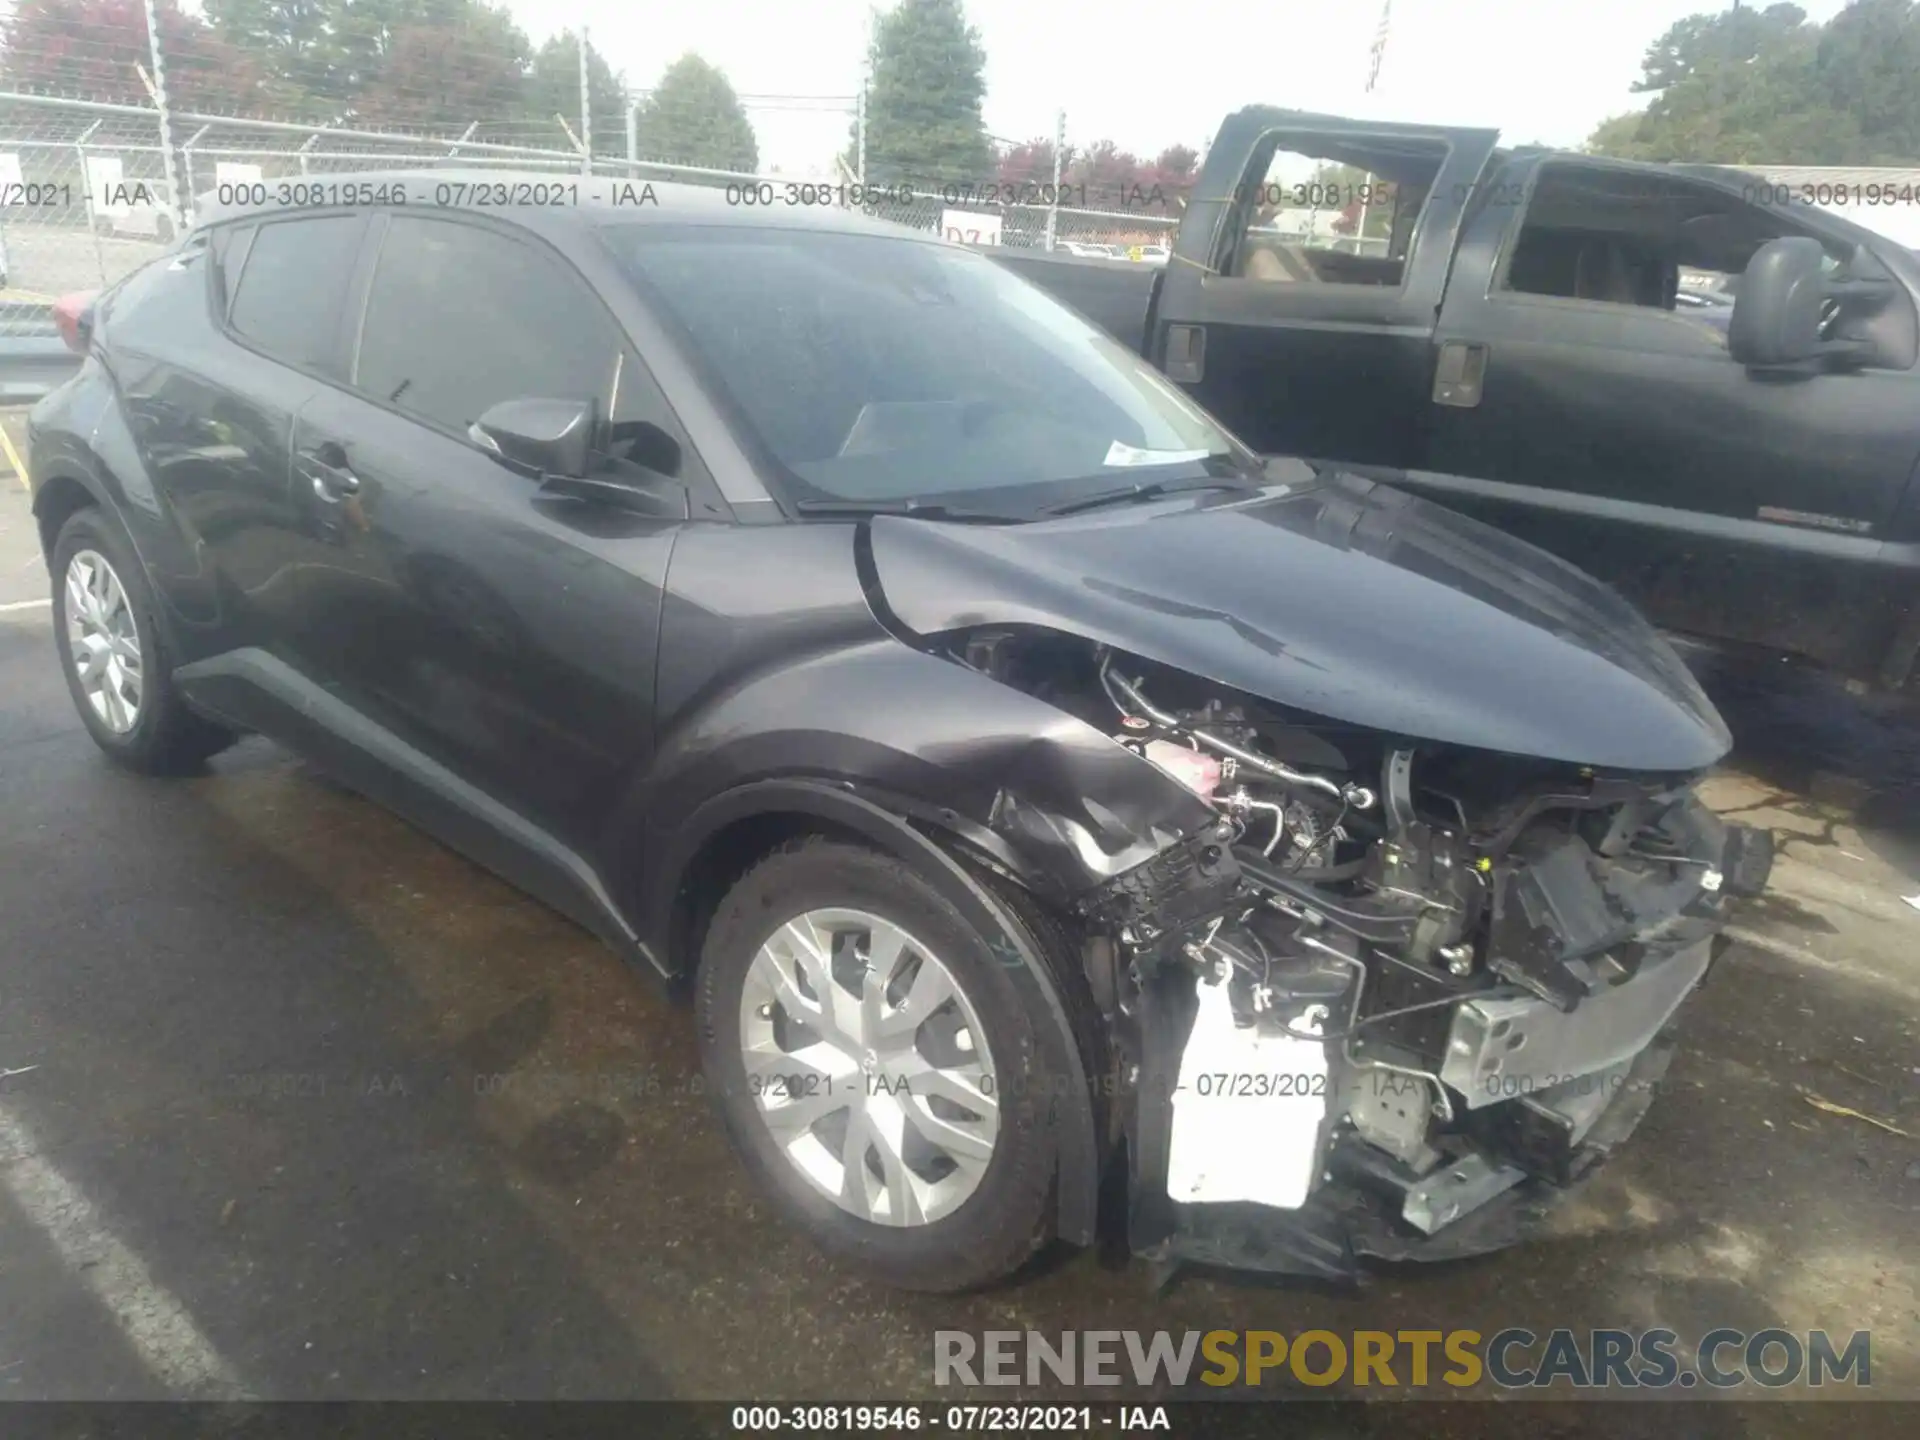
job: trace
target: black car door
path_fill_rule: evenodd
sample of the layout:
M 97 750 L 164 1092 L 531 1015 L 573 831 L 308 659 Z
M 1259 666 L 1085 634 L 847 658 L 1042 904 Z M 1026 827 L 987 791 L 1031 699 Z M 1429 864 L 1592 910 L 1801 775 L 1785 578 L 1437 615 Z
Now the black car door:
M 297 417 L 293 446 L 315 563 L 326 572 L 326 598 L 290 619 L 289 643 L 317 680 L 373 728 L 369 741 L 444 768 L 473 788 L 473 805 L 501 804 L 565 845 L 587 847 L 625 778 L 650 755 L 657 642 L 668 561 L 686 514 L 687 493 L 660 472 L 704 488 L 698 460 L 640 359 L 592 288 L 555 252 L 517 229 L 471 215 L 396 215 L 377 219 L 362 283 L 348 385 L 319 392 Z M 592 401 L 601 420 L 603 468 L 638 485 L 633 504 L 618 508 L 557 494 L 483 451 L 468 429 L 493 403 L 523 396 Z M 657 426 L 648 472 L 622 458 L 612 437 Z
M 1460 217 L 1495 146 L 1494 131 L 1376 124 L 1286 111 L 1242 111 L 1224 126 L 1180 230 L 1177 261 L 1165 273 L 1148 355 L 1256 449 L 1398 466 L 1414 459 L 1431 363 L 1429 345 Z
M 301 582 L 297 521 L 290 484 L 289 443 L 295 415 L 328 375 L 344 375 L 343 317 L 365 216 L 341 214 L 219 226 L 173 259 L 141 271 L 114 299 L 112 333 L 115 363 L 129 434 L 171 520 L 172 544 L 148 543 L 148 564 L 172 614 L 185 663 L 271 642 L 274 612 Z M 104 427 L 94 441 L 110 459 L 120 438 Z
M 1920 377 L 1907 367 L 1787 374 L 1750 372 L 1728 355 L 1726 323 L 1712 311 L 1678 304 L 1681 282 L 1736 286 L 1749 256 L 1770 237 L 1821 233 L 1805 208 L 1760 207 L 1726 184 L 1673 172 L 1557 157 L 1523 160 L 1502 173 L 1499 184 L 1526 202 L 1483 209 L 1463 242 L 1436 338 L 1441 356 L 1470 361 L 1478 387 L 1431 400 L 1429 448 L 1412 483 L 1558 552 L 1621 589 L 1661 625 L 1709 636 L 1786 647 L 1847 668 L 1869 670 L 1885 647 L 1913 586 L 1912 576 L 1880 563 L 1886 535 L 1920 453 Z M 1875 265 L 1849 242 L 1827 235 L 1832 264 Z M 1911 334 L 1913 300 L 1903 287 L 1895 294 Z

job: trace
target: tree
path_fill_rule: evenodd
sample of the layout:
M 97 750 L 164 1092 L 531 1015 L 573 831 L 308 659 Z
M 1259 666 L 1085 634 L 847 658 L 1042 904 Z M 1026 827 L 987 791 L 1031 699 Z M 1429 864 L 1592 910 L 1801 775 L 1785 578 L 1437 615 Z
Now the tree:
M 1155 182 L 1164 186 L 1189 188 L 1197 181 L 1200 161 L 1199 153 L 1191 147 L 1181 144 L 1175 144 L 1164 149 L 1153 163 L 1152 170 Z
M 343 14 L 343 0 L 204 0 L 202 8 L 216 35 L 227 44 L 255 58 L 268 73 L 298 94 L 324 97 L 331 86 L 338 50 L 331 30 Z
M 641 156 L 693 166 L 752 173 L 758 168 L 757 140 L 746 112 L 723 73 L 691 52 L 673 63 L 641 105 L 636 124 Z
M 504 13 L 475 5 L 450 31 L 410 25 L 388 36 L 376 76 L 356 104 L 357 117 L 372 125 L 422 125 L 513 114 L 520 106 L 530 43 Z
M 1067 169 L 1066 180 L 1077 187 L 1084 187 L 1086 204 L 1092 208 L 1112 208 L 1125 206 L 1135 188 L 1140 184 L 1143 168 L 1139 159 L 1129 152 L 1120 150 L 1115 142 L 1102 139 L 1075 153 Z
M 152 67 L 143 0 L 20 0 L 4 29 L 4 54 L 0 56 L 0 76 L 8 87 L 24 91 L 143 106 L 152 103 L 140 73 Z M 252 106 L 265 78 L 261 67 L 219 41 L 199 18 L 182 12 L 173 0 L 158 0 L 156 18 L 165 56 L 171 103 L 181 109 L 228 112 Z
M 525 87 L 525 111 L 530 122 L 551 127 L 557 114 L 577 133 L 580 125 L 579 39 L 575 31 L 564 31 L 548 40 L 534 57 Z M 616 73 L 590 40 L 587 47 L 588 75 L 594 150 L 598 153 L 624 153 L 627 93 L 624 77 Z
M 1920 150 L 1920 96 L 1910 78 L 1920 67 L 1920 9 L 1910 0 L 1855 0 L 1824 26 L 1809 24 L 1804 11 L 1791 3 L 1697 15 L 1675 23 L 1648 49 L 1636 89 L 1653 97 L 1645 110 L 1602 121 L 1586 142 L 1593 152 L 1641 160 L 1850 165 L 1909 163 Z
M 256 57 L 267 73 L 266 88 L 282 111 L 295 109 L 331 120 L 348 116 L 366 123 L 459 124 L 493 115 L 518 117 L 531 44 L 506 11 L 484 0 L 203 0 L 215 33 L 236 49 Z
M 1166 147 L 1153 162 L 1142 162 L 1110 140 L 1100 140 L 1079 151 L 1070 145 L 1063 150 L 1060 176 L 1063 192 L 1072 186 L 1073 194 L 1063 194 L 1063 203 L 1081 203 L 1080 187 L 1085 185 L 1084 200 L 1089 208 L 1128 209 L 1155 214 L 1178 214 L 1197 180 L 1199 153 L 1184 144 Z M 1054 142 L 1050 139 L 1038 138 L 1010 147 L 999 159 L 995 178 L 1003 187 L 1050 187 L 1054 178 Z
M 995 179 L 999 185 L 1017 187 L 1050 185 L 1054 182 L 1055 146 L 1051 139 L 1037 138 L 1009 148 L 1000 158 L 996 168 Z M 1068 146 L 1062 156 L 1062 183 L 1066 166 L 1070 162 L 1072 151 Z
M 1910 162 L 1920 155 L 1920 88 L 1914 81 L 1920 74 L 1920 8 L 1906 0 L 1856 0 L 1823 27 L 1815 55 L 1817 95 L 1828 107 L 1845 112 L 1856 120 L 1862 151 L 1878 158 Z
M 977 31 L 968 26 L 960 0 L 904 0 L 878 19 L 869 53 L 865 179 L 875 182 L 933 186 L 948 182 L 983 180 L 994 173 L 993 157 L 982 118 L 985 54 Z M 856 163 L 850 146 L 848 164 Z
M 473 34 L 490 34 L 483 26 L 469 33 L 466 23 L 485 8 L 480 0 L 271 0 L 276 5 L 314 4 L 323 11 L 327 37 L 314 65 L 310 63 L 309 91 L 318 99 L 357 102 L 372 95 L 381 82 L 389 61 L 410 31 L 439 32 L 449 47 L 467 43 Z M 408 40 L 407 46 L 418 57 L 418 40 Z M 523 50 L 527 43 L 522 35 L 519 43 Z M 511 24 L 502 14 L 501 23 Z

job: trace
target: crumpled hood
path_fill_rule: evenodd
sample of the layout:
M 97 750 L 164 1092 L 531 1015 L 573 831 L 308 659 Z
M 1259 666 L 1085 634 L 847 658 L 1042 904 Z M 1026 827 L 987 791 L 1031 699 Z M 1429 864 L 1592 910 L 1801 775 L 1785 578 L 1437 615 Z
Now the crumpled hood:
M 900 622 L 923 636 L 988 624 L 1026 624 L 1079 635 L 1279 704 L 1390 734 L 1611 769 L 1687 773 L 1713 764 L 1731 747 L 1726 725 L 1673 649 L 1618 594 L 1555 557 L 1473 520 L 1370 479 L 1292 466 L 1305 483 L 1269 486 L 1256 495 L 1206 492 L 1004 528 L 879 515 L 871 523 L 872 558 L 883 600 Z

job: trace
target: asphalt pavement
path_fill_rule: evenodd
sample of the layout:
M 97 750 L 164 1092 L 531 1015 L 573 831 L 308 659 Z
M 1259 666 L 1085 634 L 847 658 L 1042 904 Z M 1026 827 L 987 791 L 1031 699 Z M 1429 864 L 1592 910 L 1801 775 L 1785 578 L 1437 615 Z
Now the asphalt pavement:
M 1091 1253 L 1052 1256 L 1018 1286 L 960 1299 L 894 1294 L 836 1269 L 781 1224 L 748 1183 L 699 1093 L 689 1014 L 580 930 L 264 741 L 249 739 L 191 780 L 146 781 L 107 766 L 75 717 L 54 660 L 46 585 L 18 481 L 0 478 L 0 1398 L 930 1398 L 934 1330 L 1472 1329 L 1667 1326 L 1686 1338 L 1720 1326 L 1873 1332 L 1873 1395 L 1920 1399 L 1920 914 L 1900 898 L 1920 893 L 1920 721 L 1798 670 L 1701 662 L 1740 743 L 1707 790 L 1715 807 L 1773 828 L 1783 843 L 1774 893 L 1742 915 L 1739 943 L 1688 1008 L 1682 1052 L 1646 1125 L 1548 1235 L 1490 1260 L 1385 1273 L 1355 1291 L 1192 1273 L 1156 1295 L 1143 1268 Z M 1910 1434 L 1892 1406 L 1871 1413 L 1703 1412 L 1693 1434 Z M 1474 1407 L 1432 1406 L 1446 1433 L 1478 1434 Z

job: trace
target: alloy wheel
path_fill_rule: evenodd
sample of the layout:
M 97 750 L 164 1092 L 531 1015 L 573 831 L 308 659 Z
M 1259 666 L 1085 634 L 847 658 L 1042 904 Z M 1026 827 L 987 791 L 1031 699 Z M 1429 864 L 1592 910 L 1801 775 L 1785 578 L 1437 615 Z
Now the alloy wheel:
M 131 731 L 139 720 L 144 687 L 144 661 L 138 630 L 122 583 L 108 560 L 95 550 L 81 549 L 72 556 L 67 567 L 64 590 L 64 606 L 71 659 L 80 688 L 101 722 L 116 735 Z
M 811 1186 L 860 1219 L 895 1227 L 929 1224 L 958 1209 L 976 1190 L 994 1153 L 999 1113 L 990 1053 L 975 1009 L 951 970 L 931 950 L 891 922 L 862 910 L 833 908 L 808 911 L 782 925 L 760 946 L 748 970 L 741 998 L 741 1040 L 747 1079 L 757 1113 L 785 1157 Z

